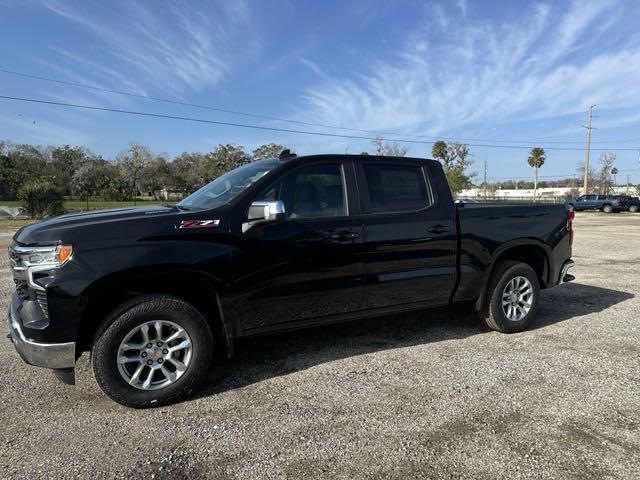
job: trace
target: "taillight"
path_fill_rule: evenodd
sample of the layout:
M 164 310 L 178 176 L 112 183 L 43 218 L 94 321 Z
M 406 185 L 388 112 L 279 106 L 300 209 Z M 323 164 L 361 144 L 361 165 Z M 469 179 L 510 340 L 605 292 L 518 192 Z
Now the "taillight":
M 567 229 L 569 233 L 569 237 L 570 245 L 571 247 L 573 243 L 574 233 L 572 225 L 573 221 L 575 217 L 575 213 L 572 209 L 568 209 L 570 210 L 567 210 Z

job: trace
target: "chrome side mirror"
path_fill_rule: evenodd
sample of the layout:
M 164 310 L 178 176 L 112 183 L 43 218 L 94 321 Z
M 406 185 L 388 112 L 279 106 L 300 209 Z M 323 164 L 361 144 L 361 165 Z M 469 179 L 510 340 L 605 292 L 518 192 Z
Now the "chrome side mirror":
M 254 201 L 250 206 L 248 210 L 247 221 L 243 225 L 243 232 L 245 232 L 255 225 L 280 221 L 284 220 L 286 215 L 284 203 L 280 200 L 275 201 Z

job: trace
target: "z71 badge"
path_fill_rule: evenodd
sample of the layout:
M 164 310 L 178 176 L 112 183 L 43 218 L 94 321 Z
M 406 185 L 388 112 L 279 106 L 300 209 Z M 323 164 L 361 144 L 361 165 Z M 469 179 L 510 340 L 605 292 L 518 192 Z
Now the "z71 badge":
M 216 227 L 220 224 L 220 220 L 217 219 L 213 220 L 185 220 L 181 221 L 179 228 L 181 229 L 196 228 L 205 228 Z

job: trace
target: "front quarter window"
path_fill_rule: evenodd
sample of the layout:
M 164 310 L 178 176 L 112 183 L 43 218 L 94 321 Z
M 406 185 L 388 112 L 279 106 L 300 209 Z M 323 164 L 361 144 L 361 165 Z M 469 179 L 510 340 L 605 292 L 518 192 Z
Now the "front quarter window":
M 219 207 L 230 202 L 237 196 L 244 191 L 261 178 L 279 165 L 279 161 L 275 160 L 260 160 L 237 168 L 222 175 L 190 195 L 176 205 L 183 209 L 210 209 Z

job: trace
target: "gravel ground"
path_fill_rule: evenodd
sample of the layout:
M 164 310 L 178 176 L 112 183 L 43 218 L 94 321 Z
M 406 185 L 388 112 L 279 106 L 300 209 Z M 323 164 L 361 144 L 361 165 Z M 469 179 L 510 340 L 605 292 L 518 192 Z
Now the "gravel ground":
M 0 341 L 0 470 L 4 478 L 332 478 L 640 478 L 640 295 L 640 215 L 603 215 L 584 213 L 576 218 L 575 282 L 544 292 L 537 325 L 529 331 L 507 336 L 481 328 L 468 311 L 438 311 L 399 315 L 240 342 L 236 359 L 212 370 L 204 390 L 195 398 L 170 407 L 138 411 L 119 406 L 103 396 L 94 382 L 86 355 L 80 360 L 76 387 L 59 384 L 50 372 L 22 364 L 10 343 Z M 12 286 L 6 256 L 0 254 L 0 310 L 5 311 Z M 10 232 L 0 232 L 0 248 L 10 241 Z

